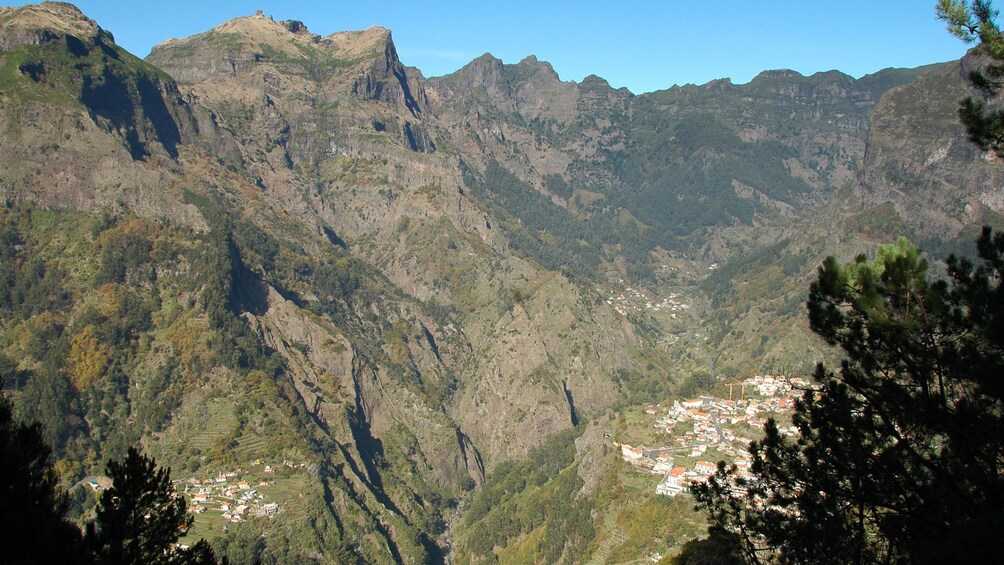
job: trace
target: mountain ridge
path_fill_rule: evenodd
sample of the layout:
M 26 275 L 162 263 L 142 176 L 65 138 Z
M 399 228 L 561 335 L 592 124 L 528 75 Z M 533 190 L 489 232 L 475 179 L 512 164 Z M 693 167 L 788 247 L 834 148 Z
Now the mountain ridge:
M 610 464 L 605 437 L 624 405 L 660 402 L 694 375 L 727 377 L 751 370 L 803 371 L 832 354 L 809 332 L 798 309 L 815 264 L 828 254 L 852 256 L 905 231 L 946 241 L 999 212 L 998 164 L 966 149 L 948 105 L 963 84 L 953 65 L 883 71 L 857 80 L 841 73 L 767 71 L 743 86 L 725 80 L 634 95 L 595 76 L 571 83 L 532 56 L 510 65 L 486 54 L 447 77 L 428 78 L 399 61 L 390 31 L 381 28 L 319 36 L 297 21 L 276 22 L 262 14 L 232 20 L 201 34 L 160 44 L 144 63 L 123 53 L 97 25 L 65 5 L 47 5 L 0 13 L 0 99 L 0 118 L 12 141 L 0 147 L 4 228 L 24 242 L 2 257 L 15 289 L 59 284 L 65 290 L 31 298 L 0 298 L 0 352 L 28 373 L 15 385 L 27 414 L 69 413 L 56 452 L 77 475 L 136 440 L 184 472 L 275 454 L 308 460 L 307 518 L 258 524 L 269 548 L 287 548 L 289 560 L 314 555 L 376 561 L 437 561 L 474 551 L 452 525 L 470 492 L 558 437 L 569 469 L 546 479 L 577 495 L 575 517 L 605 508 L 598 492 Z M 35 11 L 67 20 L 13 31 L 4 18 Z M 234 407 L 212 440 L 196 433 L 219 403 Z M 53 411 L 39 399 L 42 385 L 66 391 Z M 121 431 L 150 412 L 160 414 L 153 430 Z M 557 554 L 575 562 L 587 544 L 561 544 Z M 115 322 L 137 301 L 144 304 L 140 322 Z M 97 38 L 90 48 L 75 48 L 75 28 Z M 162 415 L 152 402 L 160 395 L 173 399 Z M 910 138 L 911 121 L 924 124 L 926 135 Z M 950 182 L 962 174 L 976 189 Z

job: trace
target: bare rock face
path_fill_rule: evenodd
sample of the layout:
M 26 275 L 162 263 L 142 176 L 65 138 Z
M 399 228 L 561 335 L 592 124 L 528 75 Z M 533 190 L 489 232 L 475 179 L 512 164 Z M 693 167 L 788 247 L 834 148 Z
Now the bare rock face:
M 892 203 L 899 215 L 919 232 L 929 237 L 949 240 L 959 235 L 968 226 L 979 225 L 1004 211 L 1004 170 L 996 156 L 982 151 L 968 140 L 964 128 L 957 121 L 955 111 L 960 100 L 967 95 L 979 95 L 966 84 L 967 66 L 976 63 L 970 56 L 959 63 L 944 64 L 914 82 L 888 92 L 877 106 L 872 120 L 864 162 L 863 197 L 874 205 Z
M 578 92 L 575 83 L 561 81 L 549 63 L 539 61 L 532 55 L 517 63 L 508 65 L 486 53 L 451 75 L 430 80 L 430 84 L 438 91 L 438 98 L 454 108 L 480 104 L 494 107 L 511 114 L 518 114 L 529 120 L 540 117 L 566 122 L 574 116 Z
M 49 2 L 19 9 L 5 8 L 0 14 L 0 50 L 10 52 L 7 64 L 17 66 L 21 91 L 38 89 L 22 82 L 20 76 L 36 85 L 71 97 L 86 109 L 91 120 L 110 134 L 119 136 L 133 159 L 141 159 L 158 152 L 176 159 L 179 144 L 190 144 L 224 155 L 231 151 L 207 115 L 200 115 L 183 99 L 174 82 L 168 75 L 145 63 L 115 45 L 113 36 L 69 4 Z
M 268 288 L 268 309 L 261 315 L 250 318 L 266 344 L 280 352 L 290 363 L 290 375 L 296 389 L 310 411 L 358 461 L 361 469 L 363 456 L 354 444 L 353 430 L 345 418 L 345 409 L 356 412 L 352 426 L 364 426 L 367 432 L 379 437 L 395 426 L 403 425 L 416 432 L 419 451 L 425 456 L 414 463 L 432 466 L 437 483 L 454 489 L 462 477 L 469 477 L 479 484 L 484 478 L 484 471 L 477 448 L 440 413 L 428 410 L 422 401 L 385 374 L 352 345 L 352 341 L 333 328 L 316 319 L 284 298 L 272 288 Z M 419 346 L 416 352 L 428 351 Z M 298 349 L 292 344 L 300 344 L 303 350 Z
M 148 60 L 166 71 L 191 90 L 206 105 L 215 109 L 217 116 L 248 145 L 264 145 L 277 141 L 294 160 L 318 164 L 327 155 L 346 145 L 335 140 L 354 132 L 377 132 L 393 136 L 398 143 L 414 151 L 431 152 L 434 148 L 431 137 L 420 122 L 427 105 L 423 83 L 400 63 L 389 30 L 376 27 L 360 32 L 343 32 L 324 37 L 313 34 L 300 22 L 277 22 L 262 14 L 228 21 L 208 32 L 181 40 L 172 40 L 155 47 Z M 264 131 L 268 136 L 263 144 L 254 117 L 261 113 L 255 108 L 266 98 L 270 113 L 294 128 L 290 138 L 275 137 L 275 128 Z M 353 116 L 353 109 L 374 101 L 377 116 Z M 392 128 L 387 126 L 391 116 L 407 116 L 407 121 L 397 118 Z M 266 147 L 257 147 L 259 151 L 268 152 Z
M 46 4 L 20 9 L 6 8 L 0 15 L 0 48 L 12 54 L 8 65 L 15 66 L 24 88 L 35 86 L 52 89 L 70 96 L 87 109 L 92 120 L 108 132 L 120 133 L 126 146 L 133 158 L 138 159 L 159 148 L 174 155 L 182 134 L 163 95 L 180 98 L 176 90 L 169 92 L 170 87 L 163 86 L 154 68 L 138 65 L 132 66 L 127 54 L 115 48 L 112 36 L 69 4 Z

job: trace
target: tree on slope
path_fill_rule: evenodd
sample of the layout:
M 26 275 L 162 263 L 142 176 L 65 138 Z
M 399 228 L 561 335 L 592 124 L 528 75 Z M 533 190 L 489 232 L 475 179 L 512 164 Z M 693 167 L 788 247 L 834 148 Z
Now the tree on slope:
M 998 533 L 1004 525 L 1004 294 L 1004 237 L 985 228 L 978 242 L 981 265 L 950 257 L 947 268 L 952 282 L 928 280 L 927 265 L 916 248 L 903 239 L 893 245 L 880 247 L 873 262 L 863 257 L 843 267 L 830 257 L 819 269 L 818 280 L 811 286 L 808 306 L 811 328 L 830 343 L 841 347 L 847 355 L 838 372 L 819 366 L 815 375 L 818 385 L 798 401 L 792 419 L 800 434 L 795 442 L 784 438 L 773 421 L 767 422 L 764 440 L 751 443 L 752 477 L 743 478 L 722 463 L 710 481 L 692 488 L 697 501 L 707 510 L 713 526 L 738 535 L 746 562 L 835 563 L 873 563 L 969 561 L 996 562 L 1004 547 Z
M 131 446 L 123 462 L 109 461 L 105 472 L 112 480 L 113 485 L 102 493 L 94 523 L 88 525 L 86 540 L 96 562 L 111 565 L 142 564 L 215 563 L 213 552 L 204 539 L 187 551 L 176 550 L 175 545 L 180 537 L 192 524 L 193 518 L 187 514 L 185 500 L 176 494 L 171 482 L 169 469 L 158 468 L 154 460 L 143 455 Z

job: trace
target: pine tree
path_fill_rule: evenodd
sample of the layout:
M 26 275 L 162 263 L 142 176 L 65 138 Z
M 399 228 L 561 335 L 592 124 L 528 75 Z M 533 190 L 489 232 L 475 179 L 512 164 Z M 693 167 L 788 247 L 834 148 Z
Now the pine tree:
M 170 470 L 156 467 L 156 461 L 143 455 L 134 447 L 130 447 L 125 459 L 121 462 L 109 461 L 105 472 L 112 480 L 112 486 L 102 493 L 94 524 L 89 524 L 86 539 L 96 562 L 104 564 L 121 565 L 195 563 L 216 563 L 213 553 L 207 542 L 201 541 L 186 552 L 174 548 L 179 538 L 192 524 L 193 518 L 187 514 L 185 500 L 176 494 L 170 479 Z
M 745 479 L 723 464 L 709 482 L 692 489 L 699 504 L 707 510 L 712 526 L 738 535 L 746 562 L 851 563 L 997 562 L 1004 546 L 997 532 L 1004 526 L 1004 288 L 1004 237 L 985 228 L 978 242 L 981 266 L 952 257 L 948 262 L 950 281 L 928 281 L 927 266 L 918 249 L 904 240 L 880 248 L 874 261 L 861 257 L 846 267 L 828 258 L 811 288 L 808 306 L 811 328 L 847 354 L 838 372 L 818 366 L 815 376 L 819 387 L 806 391 L 794 409 L 793 422 L 800 432 L 796 442 L 783 438 L 773 421 L 767 422 L 764 439 L 751 443 L 752 478 Z
M 980 92 L 978 97 L 970 96 L 961 100 L 958 111 L 960 121 L 966 126 L 970 139 L 984 150 L 992 150 L 999 156 L 1004 157 L 1004 110 L 994 107 L 992 101 L 1004 85 L 1004 37 L 995 21 L 998 14 L 989 0 L 974 0 L 968 4 L 963 0 L 939 0 L 936 9 L 939 18 L 946 22 L 949 32 L 968 43 L 978 43 L 975 53 L 975 68 L 968 73 L 969 82 Z

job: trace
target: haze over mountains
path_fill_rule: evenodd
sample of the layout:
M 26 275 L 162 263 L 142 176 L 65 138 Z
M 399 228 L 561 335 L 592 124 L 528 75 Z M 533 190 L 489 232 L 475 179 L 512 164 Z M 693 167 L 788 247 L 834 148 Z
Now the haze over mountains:
M 837 72 L 803 76 L 786 70 L 766 71 L 744 86 L 721 81 L 635 96 L 596 77 L 563 83 L 548 64 L 531 57 L 512 65 L 484 55 L 450 76 L 428 79 L 399 61 L 390 31 L 380 28 L 316 36 L 300 21 L 277 22 L 262 14 L 228 21 L 202 34 L 161 44 L 143 61 L 116 46 L 112 36 L 69 4 L 0 8 L 0 195 L 3 199 L 0 313 L 0 360 L 23 415 L 43 421 L 68 480 L 84 477 L 137 442 L 180 474 L 249 466 L 253 460 L 302 461 L 308 471 L 288 478 L 298 491 L 284 512 L 218 538 L 231 559 L 406 561 L 474 560 L 515 550 L 542 562 L 580 562 L 596 556 L 612 456 L 606 448 L 623 406 L 663 401 L 697 374 L 723 379 L 765 371 L 807 374 L 816 361 L 835 355 L 807 330 L 802 303 L 818 262 L 831 253 L 846 259 L 905 233 L 936 255 L 962 248 L 980 224 L 1001 225 L 1003 168 L 968 143 L 954 116 L 966 61 L 914 69 L 889 69 L 857 80 Z M 522 496 L 555 502 L 505 530 L 487 550 L 466 537 L 478 527 L 478 493 L 487 478 L 513 472 L 527 456 L 552 463 L 496 503 L 525 504 Z

